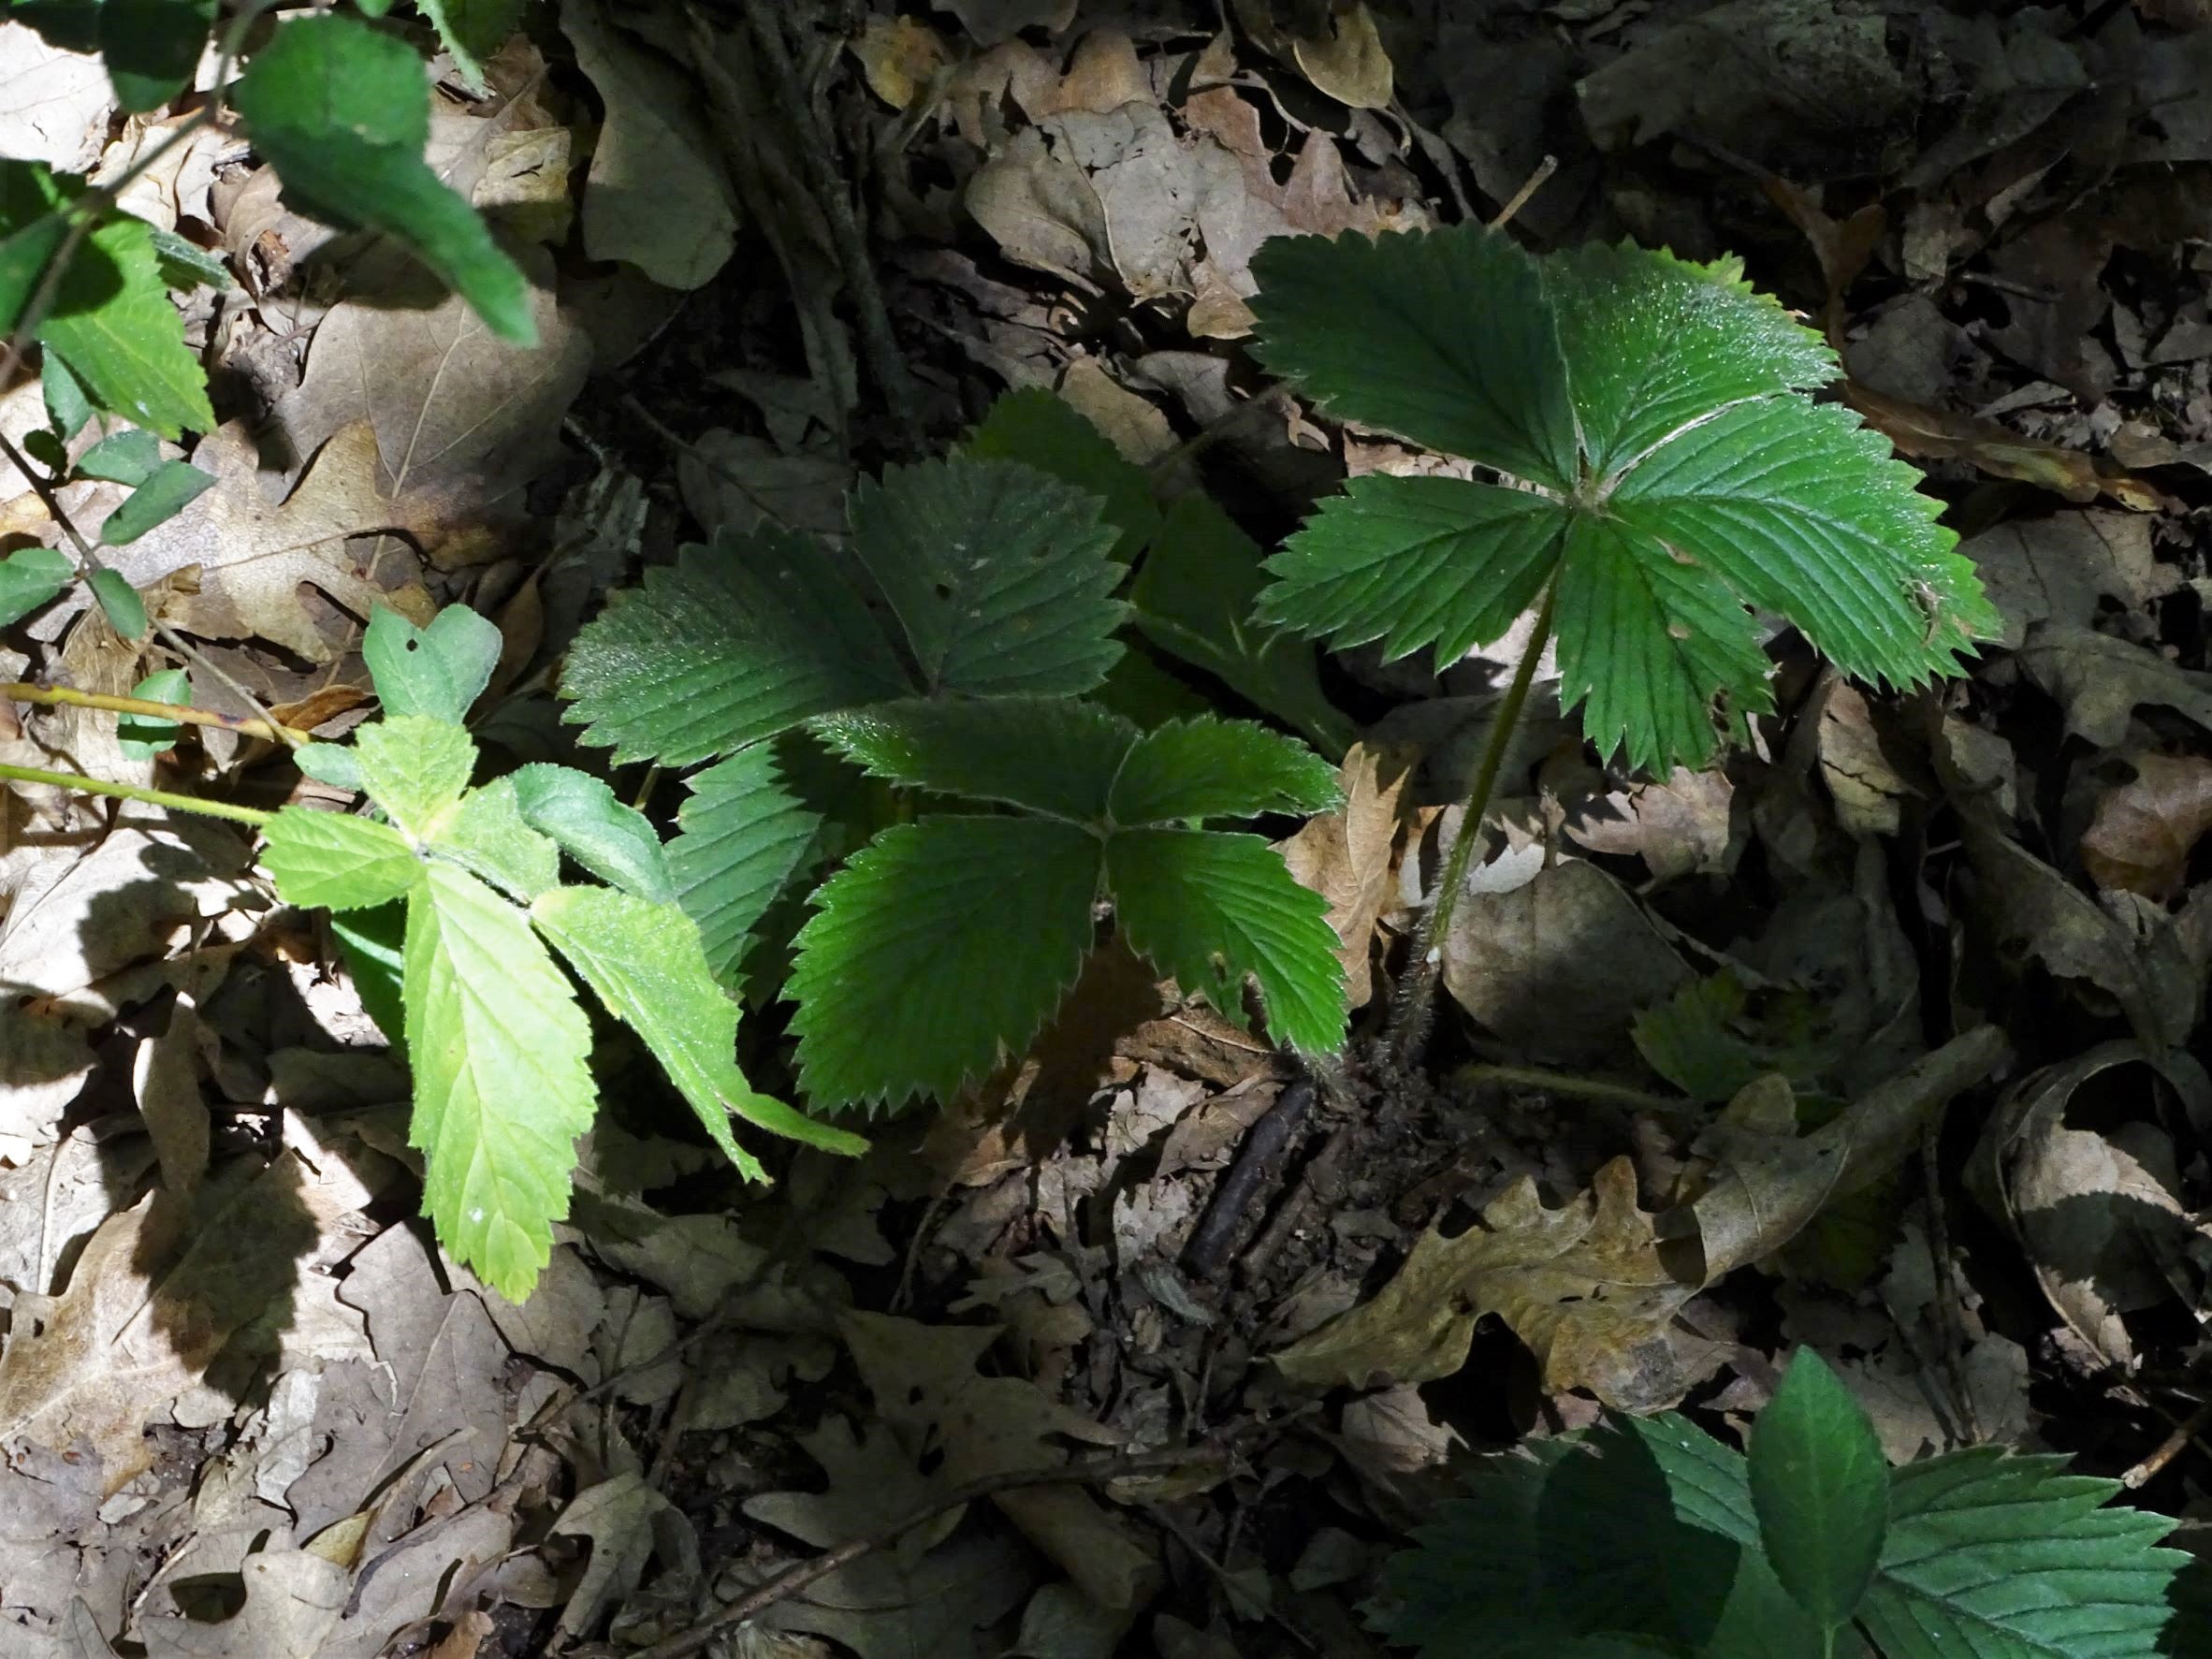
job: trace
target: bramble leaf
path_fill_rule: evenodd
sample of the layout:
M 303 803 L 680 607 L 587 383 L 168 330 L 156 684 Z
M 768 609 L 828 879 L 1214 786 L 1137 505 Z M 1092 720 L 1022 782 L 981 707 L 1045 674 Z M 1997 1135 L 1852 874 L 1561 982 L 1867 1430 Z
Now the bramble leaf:
M 1872 1424 L 1850 1392 L 1812 1348 L 1800 1346 L 1792 1357 L 1778 1390 L 1755 1420 L 1749 1461 L 1749 1484 L 1765 1550 L 1778 1579 L 1801 1608 L 1825 1628 L 1841 1625 L 1855 1613 L 1875 1572 L 1887 1525 L 1890 1471 Z
M 559 882 L 559 851 L 554 840 L 529 826 L 521 812 L 514 780 L 504 778 L 463 794 L 455 807 L 439 814 L 424 842 L 425 848 L 453 860 L 502 890 L 518 903 L 527 904 Z
M 607 1007 L 645 1041 L 720 1149 L 749 1178 L 765 1179 L 760 1162 L 735 1142 L 727 1120 L 732 1113 L 763 1128 L 832 1152 L 855 1156 L 867 1150 L 863 1139 L 816 1122 L 779 1101 L 754 1092 L 734 1059 L 738 1009 L 713 981 L 691 921 L 672 904 L 655 904 L 612 889 L 562 885 L 538 896 L 531 918 Z
M 523 1301 L 551 1254 L 551 1223 L 568 1214 L 576 1137 L 590 1126 L 596 1098 L 589 1068 L 589 1026 L 569 986 L 521 911 L 460 868 L 431 862 L 408 899 L 404 961 L 405 1034 L 415 1093 L 409 1142 L 426 1155 L 425 1206 L 444 1246 L 509 1301 Z
M 1262 991 L 1270 1037 L 1306 1053 L 1329 1053 L 1342 1043 L 1347 1017 L 1337 936 L 1327 921 L 1328 900 L 1292 878 L 1279 852 L 1259 837 L 1179 829 L 1144 828 L 1119 832 L 1106 845 L 1107 883 L 1114 902 L 1116 924 L 1133 948 L 1171 976 L 1185 992 L 1200 995 L 1232 1018 L 1242 1017 L 1244 979 L 1251 975 Z
M 1564 704 L 1581 704 L 1589 735 L 1645 768 L 1700 763 L 1768 701 L 1768 664 L 1748 610 L 1760 606 L 1794 623 L 1845 673 L 1903 686 L 1954 672 L 1998 618 L 1914 473 L 1848 410 L 1801 396 L 1837 372 L 1826 342 L 1745 284 L 1736 265 L 1705 266 L 1631 247 L 1583 247 L 1536 260 L 1497 233 L 1463 226 L 1424 235 L 1275 240 L 1254 259 L 1263 360 L 1303 382 L 1332 411 L 1502 472 L 1526 488 L 1440 478 L 1364 478 L 1321 510 L 1272 561 L 1261 616 L 1345 645 L 1381 639 L 1388 658 L 1431 647 L 1439 667 L 1495 638 L 1551 584 Z M 1382 327 L 1348 327 L 1350 315 L 1389 319 Z
M 665 851 L 657 833 L 643 813 L 620 801 L 606 782 L 572 767 L 541 763 L 523 765 L 511 775 L 521 816 L 531 828 L 551 837 L 568 855 L 591 873 L 651 904 L 671 902 L 677 896 Z
M 770 737 L 814 715 L 899 696 L 912 689 L 882 629 L 837 571 L 822 545 L 809 536 L 765 527 L 749 533 L 720 532 L 710 546 L 685 546 L 675 566 L 648 570 L 642 587 L 624 595 L 582 631 L 571 650 L 562 689 L 574 701 L 563 719 L 587 725 L 584 742 L 613 747 L 617 763 L 650 758 L 667 765 L 688 765 Z
M 1097 687 L 1123 648 L 1112 637 L 1127 608 L 1109 597 L 1121 575 L 1108 555 L 1115 533 L 1100 522 L 1098 500 L 1021 463 L 957 457 L 889 470 L 880 483 L 863 480 L 849 503 L 853 546 L 896 615 L 921 673 L 921 690 L 982 695 L 1079 694 Z
M 110 219 L 83 241 L 59 283 L 52 310 L 36 331 L 41 343 L 60 355 L 99 407 L 131 420 L 173 440 L 184 430 L 208 431 L 215 425 L 201 365 L 183 341 L 182 320 L 162 281 L 148 225 L 128 216 Z
M 422 715 L 403 715 L 362 726 L 356 735 L 354 751 L 364 789 L 404 834 L 419 842 L 434 831 L 436 819 L 460 797 L 474 768 L 476 747 L 460 726 Z
M 124 546 L 171 518 L 215 483 L 211 475 L 182 460 L 167 460 L 157 465 L 103 523 L 97 537 L 102 546 Z
M 1100 844 L 1082 829 L 1046 819 L 938 817 L 887 830 L 856 854 L 813 895 L 817 910 L 797 936 L 797 958 L 789 982 L 802 1081 L 810 1098 L 826 1104 L 900 1104 L 913 1091 L 948 1099 L 997 1065 L 1002 1044 L 1019 1053 L 1073 982 L 1093 935 L 1092 909 L 1099 882 Z M 1006 904 L 1018 895 L 1019 926 L 977 925 Z
M 106 437 L 90 446 L 76 463 L 75 471 L 81 476 L 134 487 L 143 482 L 161 462 L 159 440 L 152 432 L 131 428 Z
M 119 572 L 103 568 L 91 573 L 87 584 L 103 614 L 117 635 L 125 640 L 136 640 L 143 636 L 150 624 L 143 600 L 135 588 Z
M 467 300 L 493 334 L 520 346 L 537 342 L 526 279 L 469 203 L 443 183 L 423 159 L 429 124 L 429 91 L 423 63 L 406 45 L 351 17 L 320 14 L 285 22 L 256 54 L 233 90 L 232 101 L 257 149 L 275 167 L 288 206 L 342 229 L 376 229 L 406 246 Z
M 397 1046 L 404 1043 L 403 995 L 404 946 L 408 907 L 405 899 L 395 899 L 381 905 L 349 912 L 332 912 L 327 921 L 365 1011 L 388 1041 Z
M 275 880 L 280 898 L 295 907 L 342 911 L 379 905 L 406 895 L 423 877 L 424 863 L 401 835 L 388 825 L 345 813 L 286 806 L 276 814 L 264 831 L 266 845 L 260 860 Z
M 98 0 L 97 31 L 99 50 L 122 109 L 134 114 L 157 110 L 185 88 L 200 61 L 216 11 L 216 0 Z
M 422 11 L 430 19 L 456 65 L 471 88 L 481 95 L 486 85 L 483 61 L 505 42 L 521 17 L 522 0 L 422 0 Z
M 376 692 L 386 716 L 421 715 L 459 725 L 488 684 L 497 664 L 502 642 L 498 626 L 463 604 L 449 604 L 441 609 L 427 627 L 419 627 L 389 606 L 377 605 L 370 618 L 361 648 Z

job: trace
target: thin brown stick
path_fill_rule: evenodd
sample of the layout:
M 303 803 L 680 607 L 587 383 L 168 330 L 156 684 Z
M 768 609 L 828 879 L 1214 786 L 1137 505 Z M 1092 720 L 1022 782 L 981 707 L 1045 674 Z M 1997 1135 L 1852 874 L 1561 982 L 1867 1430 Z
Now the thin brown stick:
M 689 1629 L 635 1654 L 634 1659 L 687 1659 L 726 1630 L 757 1617 L 761 1612 L 935 1519 L 969 1503 L 1009 1492 L 1048 1485 L 1101 1483 L 1122 1477 L 1193 1466 L 1229 1467 L 1231 1454 L 1220 1448 L 1195 1448 L 1078 1460 L 1051 1468 L 1003 1472 L 965 1482 L 948 1492 L 909 1511 L 889 1525 L 838 1546 L 824 1554 L 793 1565 Z
M 184 724 L 194 724 L 234 731 L 247 736 L 296 744 L 313 742 L 312 734 L 287 725 L 271 727 L 260 720 L 192 706 L 137 697 L 83 691 L 71 688 L 15 682 L 0 685 L 0 696 L 13 701 L 49 706 L 77 706 Z
M 2207 1401 L 2174 1428 L 2171 1433 L 2153 1451 L 2120 1476 L 2121 1485 L 2129 1491 L 2138 1490 L 2153 1478 L 2212 1423 L 2212 1401 Z
M 1960 1433 L 1966 1444 L 1978 1444 L 1983 1436 L 1966 1367 L 1966 1342 L 1959 1306 L 1963 1287 L 1953 1262 L 1939 1161 L 1940 1142 L 1949 1098 L 1945 1095 L 1930 1111 L 1922 1128 L 1921 1149 L 1922 1196 L 1928 1222 L 1928 1242 L 1936 1289 L 1935 1309 L 1943 1363 L 1957 1405 Z
M 1625 1085 L 1542 1068 L 1480 1063 L 1461 1066 L 1453 1074 L 1455 1081 L 1470 1084 L 1491 1083 L 1542 1090 L 1550 1094 L 1573 1096 L 1619 1105 L 1633 1110 L 1674 1114 L 1708 1113 L 1700 1103 L 1683 1097 L 1667 1097 Z
M 1530 176 L 1490 223 L 1491 229 L 1500 228 L 1510 222 L 1557 169 L 1559 163 L 1557 155 L 1546 154 Z

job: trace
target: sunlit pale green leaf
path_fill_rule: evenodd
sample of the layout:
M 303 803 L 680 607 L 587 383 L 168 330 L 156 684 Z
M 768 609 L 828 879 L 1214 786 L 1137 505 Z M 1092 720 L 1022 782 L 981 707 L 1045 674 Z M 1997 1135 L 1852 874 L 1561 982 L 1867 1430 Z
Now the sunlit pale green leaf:
M 738 1010 L 710 975 L 695 927 L 675 905 L 651 903 L 612 889 L 562 886 L 540 895 L 531 908 L 532 920 L 611 1011 L 639 1033 L 725 1155 L 751 1178 L 764 1177 L 759 1162 L 734 1139 L 728 1119 L 732 1113 L 763 1129 L 833 1152 L 855 1156 L 867 1150 L 865 1139 L 817 1122 L 750 1087 L 734 1059 Z
M 522 818 L 535 830 L 551 837 L 565 853 L 592 874 L 652 904 L 674 902 L 676 892 L 661 838 L 645 814 L 620 801 L 606 782 L 572 767 L 533 763 L 510 775 Z
M 276 882 L 280 898 L 298 908 L 348 910 L 381 905 L 408 895 L 423 877 L 425 863 L 401 836 L 387 825 L 350 814 L 287 807 L 279 811 L 264 831 L 266 845 L 261 861 Z
M 801 1081 L 810 1099 L 825 1107 L 901 1102 L 915 1091 L 945 1100 L 997 1065 L 1003 1049 L 1020 1052 L 1066 994 L 1091 942 L 1100 860 L 1098 840 L 1072 825 L 1045 820 L 942 816 L 886 830 L 815 894 L 816 913 L 800 932 L 788 993 L 795 998 Z
M 476 756 L 475 746 L 459 726 L 425 716 L 394 717 L 358 728 L 354 748 L 363 786 L 406 835 L 419 841 L 430 833 L 437 818 L 458 799 L 473 773 Z
M 255 147 L 275 167 L 288 205 L 337 227 L 376 229 L 406 246 L 467 300 L 493 333 L 520 346 L 536 342 L 526 278 L 469 204 L 443 183 L 423 159 L 429 117 L 429 92 L 423 63 L 405 43 L 344 15 L 324 13 L 287 22 L 252 59 L 231 96 Z
M 402 986 L 408 905 L 403 898 L 352 912 L 332 912 L 327 922 L 364 1010 L 390 1043 L 397 1047 L 404 1043 L 404 1018 Z
M 458 867 L 432 862 L 407 901 L 404 982 L 406 1044 L 415 1087 L 409 1142 L 426 1156 L 424 1207 L 444 1246 L 509 1301 L 523 1301 L 549 1259 L 552 1222 L 567 1215 L 577 1137 L 590 1126 L 596 1098 L 589 1068 L 589 1026 L 567 982 L 519 910 Z
M 522 904 L 555 886 L 559 878 L 559 851 L 554 840 L 528 825 L 520 810 L 515 781 L 506 777 L 463 794 L 456 806 L 436 815 L 433 828 L 424 840 L 426 849 L 458 863 Z
M 120 750 L 135 760 L 149 761 L 174 747 L 183 728 L 176 721 L 127 714 L 117 717 L 116 735 Z M 132 697 L 149 701 L 185 705 L 191 702 L 191 691 L 187 670 L 167 668 L 145 677 L 129 691 Z
M 386 606 L 375 607 L 365 632 L 362 649 L 378 698 L 387 715 L 422 715 L 459 725 L 488 684 L 499 659 L 502 642 L 498 626 L 463 604 L 448 604 L 424 628 Z

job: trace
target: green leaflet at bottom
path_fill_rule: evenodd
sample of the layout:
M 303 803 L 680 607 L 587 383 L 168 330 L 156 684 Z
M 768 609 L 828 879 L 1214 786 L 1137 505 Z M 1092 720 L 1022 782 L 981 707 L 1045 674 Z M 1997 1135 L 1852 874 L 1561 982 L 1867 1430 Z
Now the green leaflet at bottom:
M 800 931 L 788 992 L 797 1001 L 798 1062 L 808 1097 L 825 1105 L 899 1103 L 915 1091 L 947 1099 L 997 1067 L 1002 1044 L 1019 1054 L 1072 983 L 1093 938 L 1092 908 L 1099 880 L 1100 843 L 1080 828 L 1052 821 L 945 815 L 887 830 L 854 856 L 815 895 L 817 912 Z
M 444 1246 L 502 1296 L 522 1302 L 551 1255 L 551 1223 L 568 1214 L 576 1138 L 590 1126 L 596 1097 L 588 1066 L 589 1026 L 566 981 L 519 910 L 473 877 L 451 866 L 433 862 L 409 897 L 404 953 L 405 1033 L 415 1094 L 410 1142 L 426 1155 L 425 1206 Z
M 715 983 L 691 921 L 673 903 L 654 904 L 613 889 L 561 885 L 537 896 L 531 916 L 606 1006 L 643 1038 L 721 1150 L 749 1178 L 766 1178 L 758 1161 L 735 1142 L 727 1120 L 731 1112 L 762 1128 L 829 1151 L 855 1156 L 867 1150 L 863 1138 L 822 1125 L 750 1087 L 734 1059 L 738 1008 Z

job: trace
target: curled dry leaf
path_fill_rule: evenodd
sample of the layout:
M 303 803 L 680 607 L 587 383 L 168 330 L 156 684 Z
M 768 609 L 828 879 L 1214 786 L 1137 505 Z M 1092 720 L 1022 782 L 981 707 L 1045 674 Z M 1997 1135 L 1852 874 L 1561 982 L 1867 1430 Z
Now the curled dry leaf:
M 2101 475 L 2091 456 L 2021 435 L 1994 421 L 1920 406 L 1854 383 L 1847 386 L 1845 399 L 1906 456 L 1923 459 L 1963 459 L 1989 475 L 2032 484 L 2081 503 L 2104 495 L 2129 508 L 2148 512 L 2162 506 L 2164 498 L 2147 483 L 2128 475 Z
M 2100 888 L 2123 890 L 2159 900 L 2168 899 L 2183 886 L 2192 848 L 2212 826 L 2212 761 L 2200 756 L 2170 756 L 2152 753 L 2133 757 L 2134 779 L 2103 793 L 2079 845 L 2084 867 Z
M 2122 1315 L 2161 1304 L 2199 1276 L 2207 1230 L 2177 1197 L 2179 1182 L 2173 1142 L 2154 1120 L 2156 1095 L 2137 1083 L 2102 1091 L 2106 1098 L 2143 1100 L 2143 1113 L 2104 1131 L 2071 1126 L 2068 1113 L 2092 1080 L 2119 1067 L 2144 1066 L 2172 1087 L 2194 1123 L 2212 1120 L 2212 1078 L 2187 1054 L 2155 1055 L 2134 1041 L 2114 1041 L 2019 1080 L 1989 1120 L 1970 1166 L 1969 1180 L 1981 1201 L 2013 1230 L 2045 1296 L 2076 1335 L 2107 1362 L 2127 1366 L 2135 1355 Z
M 1345 965 L 1350 1007 L 1363 1007 L 1372 994 L 1371 940 L 1377 920 L 1392 894 L 1398 851 L 1410 814 L 1404 789 L 1410 775 L 1410 756 L 1355 744 L 1339 772 L 1346 805 L 1313 819 L 1279 847 L 1294 878 L 1330 900 L 1329 922 L 1340 940 L 1339 958 Z
M 1587 1389 L 1609 1405 L 1643 1413 L 1678 1404 L 1694 1381 L 1670 1332 L 1674 1315 L 1698 1291 L 1733 1269 L 1769 1255 L 1790 1241 L 1833 1200 L 1859 1189 L 1897 1166 L 1915 1146 L 1927 1114 L 1996 1068 L 2007 1050 L 1998 1028 L 1983 1026 L 1954 1040 L 1808 1136 L 1776 1134 L 1724 1122 L 1711 1138 L 1717 1157 L 1695 1197 L 1656 1215 L 1638 1208 L 1635 1166 L 1624 1157 L 1599 1169 L 1589 1189 L 1554 1210 L 1544 1205 L 1533 1179 L 1523 1176 L 1486 1208 L 1478 1224 L 1453 1238 L 1433 1228 L 1419 1239 L 1401 1272 L 1375 1299 L 1273 1357 L 1278 1368 L 1294 1382 L 1318 1387 L 1421 1382 L 1454 1374 L 1465 1361 L 1477 1320 L 1497 1313 L 1535 1353 L 1548 1390 Z M 1761 1084 L 1739 1098 L 1748 1115 L 1761 1110 Z

